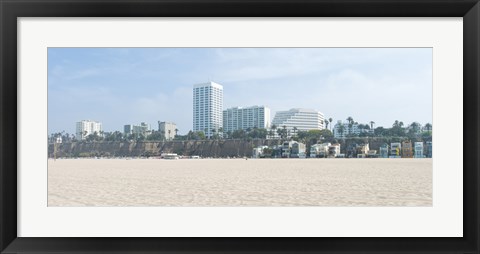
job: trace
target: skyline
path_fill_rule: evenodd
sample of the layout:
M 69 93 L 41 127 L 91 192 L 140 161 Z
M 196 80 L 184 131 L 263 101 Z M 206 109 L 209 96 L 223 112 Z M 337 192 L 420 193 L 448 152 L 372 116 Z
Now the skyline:
M 210 81 L 221 84 L 224 88 L 224 108 L 264 105 L 271 109 L 271 121 L 276 112 L 296 108 L 308 108 L 320 111 L 328 118 L 345 121 L 351 115 L 359 124 L 374 121 L 376 126 L 391 127 L 394 121 L 432 123 L 432 48 L 427 48 L 48 48 L 48 133 L 63 131 L 75 134 L 75 122 L 86 119 L 102 122 L 104 131 L 122 131 L 125 124 L 150 123 L 155 130 L 157 121 L 176 122 L 181 136 L 192 129 L 192 107 L 193 85 Z

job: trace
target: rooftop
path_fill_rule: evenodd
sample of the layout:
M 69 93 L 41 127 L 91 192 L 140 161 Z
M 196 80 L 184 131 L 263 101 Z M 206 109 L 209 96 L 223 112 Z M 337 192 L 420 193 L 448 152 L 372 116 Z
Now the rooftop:
M 209 82 L 197 84 L 195 84 L 194 83 L 193 88 L 206 87 L 215 87 L 221 89 L 223 89 L 223 86 L 219 84 L 212 81 Z

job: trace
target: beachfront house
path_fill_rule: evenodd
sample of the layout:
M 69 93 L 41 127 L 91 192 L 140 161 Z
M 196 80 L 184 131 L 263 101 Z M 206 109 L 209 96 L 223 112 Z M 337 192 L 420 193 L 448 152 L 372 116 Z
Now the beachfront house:
M 331 146 L 331 143 L 323 143 L 321 144 L 315 144 L 311 146 L 310 151 L 310 157 L 313 158 L 324 158 L 328 156 L 328 147 Z
M 346 149 L 346 157 L 349 158 L 356 158 L 357 156 L 357 146 L 359 145 L 355 144 L 349 144 Z
M 414 145 L 414 158 L 422 158 L 424 157 L 423 152 L 424 147 L 423 146 L 423 142 L 415 142 Z
M 306 146 L 304 143 L 296 142 L 292 144 L 291 153 L 290 157 L 295 158 L 305 158 L 306 156 Z
M 310 146 L 310 158 L 317 158 L 317 157 L 319 153 L 321 144 L 315 144 Z
M 283 143 L 282 150 L 282 157 L 285 158 L 289 158 L 291 153 L 292 146 L 294 143 L 298 143 L 295 141 L 286 141 Z
M 425 152 L 426 158 L 432 158 L 432 141 L 427 141 L 426 144 L 426 154 Z
M 331 158 L 336 158 L 340 153 L 340 144 L 331 144 L 333 145 L 329 146 L 328 151 L 328 157 Z
M 252 154 L 252 158 L 261 158 L 265 156 L 264 154 L 264 150 L 269 147 L 267 146 L 259 146 L 255 148 L 253 148 Z
M 377 150 L 369 150 L 367 153 L 366 157 L 369 158 L 378 158 Z
M 412 142 L 410 140 L 406 140 L 402 142 L 402 158 L 413 158 L 413 151 Z
M 382 158 L 388 158 L 389 151 L 389 147 L 387 143 L 384 143 L 384 144 L 380 146 L 379 151 L 379 157 Z
M 282 153 L 283 145 L 276 145 L 272 147 L 272 155 L 270 155 L 274 158 L 278 158 L 282 157 Z
M 369 150 L 369 144 L 367 143 L 368 144 L 364 144 L 358 145 L 356 147 L 356 152 L 357 158 L 366 158 Z
M 389 158 L 401 158 L 401 143 L 397 142 L 393 143 L 391 143 L 390 150 L 390 154 Z

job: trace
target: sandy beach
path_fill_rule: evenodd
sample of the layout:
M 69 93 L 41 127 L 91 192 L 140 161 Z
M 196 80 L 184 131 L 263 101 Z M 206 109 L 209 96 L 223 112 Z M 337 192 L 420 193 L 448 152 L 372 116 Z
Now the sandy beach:
M 432 206 L 432 159 L 248 159 L 189 159 L 173 160 L 151 159 L 56 159 L 48 159 L 48 206 L 55 206 L 337 206 Z

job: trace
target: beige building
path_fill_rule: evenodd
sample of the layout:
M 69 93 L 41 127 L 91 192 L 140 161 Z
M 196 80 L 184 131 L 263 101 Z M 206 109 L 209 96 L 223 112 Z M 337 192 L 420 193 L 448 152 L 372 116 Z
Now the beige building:
M 370 149 L 369 148 L 369 144 L 367 143 L 368 144 L 364 144 L 357 146 L 357 158 L 363 158 L 367 157 L 368 153 Z
M 328 151 L 328 157 L 332 157 L 335 158 L 340 155 L 340 144 L 331 144 L 333 145 L 329 146 Z
M 402 142 L 402 158 L 413 158 L 413 151 L 412 142 L 409 140 L 407 140 Z
M 146 137 L 151 134 L 151 128 L 150 124 L 144 123 L 146 122 L 142 122 L 138 125 L 134 125 L 130 124 L 124 125 L 124 133 L 125 135 L 129 135 L 133 134 L 139 136 L 137 135 L 142 135 L 145 137 Z
M 176 134 L 177 127 L 175 123 L 171 122 L 164 122 L 158 121 L 158 130 L 163 134 L 164 134 L 166 140 L 171 140 L 175 137 L 177 133 Z

